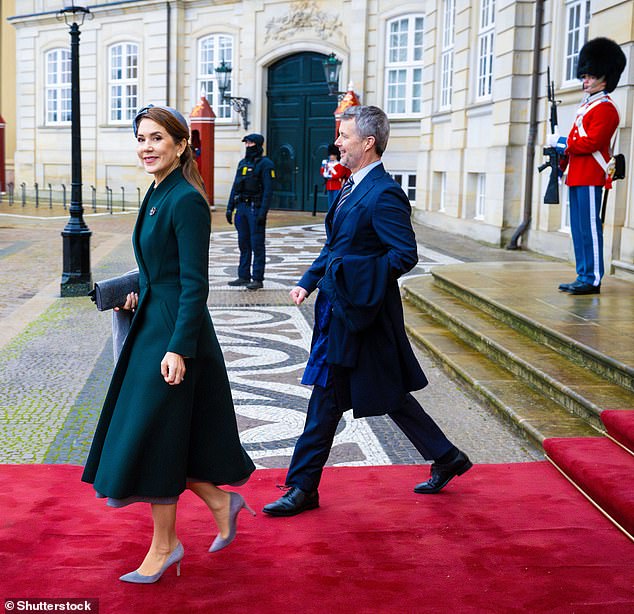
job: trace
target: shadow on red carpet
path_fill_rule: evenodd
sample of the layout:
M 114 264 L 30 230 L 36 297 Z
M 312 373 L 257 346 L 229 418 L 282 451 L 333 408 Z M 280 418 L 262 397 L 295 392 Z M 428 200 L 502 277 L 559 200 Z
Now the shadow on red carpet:
M 634 545 L 546 462 L 502 465 L 479 465 L 435 496 L 414 495 L 412 488 L 428 471 L 416 466 L 326 468 L 320 492 L 322 507 L 290 519 L 240 515 L 237 538 L 230 547 L 213 555 L 207 552 L 216 530 L 204 505 L 187 491 L 179 503 L 178 532 L 186 550 L 180 578 L 172 567 L 156 585 L 142 586 L 120 583 L 118 576 L 139 566 L 152 535 L 148 506 L 139 504 L 115 511 L 94 498 L 92 487 L 80 482 L 81 468 L 61 465 L 7 465 L 0 467 L 0 585 L 2 598 L 99 598 L 100 613 L 192 612 L 253 613 L 419 613 L 423 614 L 484 613 L 622 613 L 634 611 Z M 257 510 L 280 494 L 274 485 L 284 480 L 284 470 L 260 470 L 240 491 Z

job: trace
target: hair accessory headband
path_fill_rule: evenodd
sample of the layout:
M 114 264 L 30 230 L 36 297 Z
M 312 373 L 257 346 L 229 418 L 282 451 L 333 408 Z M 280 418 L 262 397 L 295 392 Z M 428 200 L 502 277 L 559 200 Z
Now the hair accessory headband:
M 138 125 L 139 119 L 148 113 L 151 108 L 158 108 L 166 110 L 170 113 L 182 124 L 185 129 L 189 132 L 189 127 L 184 117 L 180 112 L 175 109 L 171 107 L 161 105 L 157 105 L 149 104 L 138 111 L 133 121 L 133 126 L 134 136 L 137 137 Z

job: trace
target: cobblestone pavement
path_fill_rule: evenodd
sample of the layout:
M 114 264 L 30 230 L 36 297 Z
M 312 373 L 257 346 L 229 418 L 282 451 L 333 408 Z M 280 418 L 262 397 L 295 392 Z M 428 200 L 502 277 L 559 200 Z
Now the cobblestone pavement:
M 4 214 L 0 207 L 0 369 L 5 374 L 0 385 L 0 463 L 84 463 L 113 367 L 109 314 L 98 313 L 88 298 L 59 299 L 59 280 L 61 276 L 61 237 L 65 217 L 20 212 L 23 217 Z M 318 252 L 323 240 L 323 217 L 272 211 L 267 232 L 267 276 L 264 289 L 255 293 L 225 285 L 235 276 L 238 255 L 236 234 L 216 211 L 210 255 L 210 284 L 209 307 L 227 363 L 243 443 L 259 467 L 287 467 L 295 440 L 301 430 L 310 389 L 299 384 L 309 348 L 312 324 L 312 299 L 300 308 L 290 305 L 287 292 Z M 540 453 L 465 393 L 426 353 L 416 351 L 431 384 L 415 395 L 456 444 L 468 451 L 475 462 L 514 462 L 542 458 Z M 408 463 L 422 462 L 418 454 L 387 417 L 354 421 L 348 411 L 340 425 L 329 463 L 349 465 Z M 85 216 L 92 233 L 93 278 L 100 279 L 119 274 L 135 266 L 129 239 L 135 215 L 131 214 Z M 433 248 L 420 244 L 420 263 L 411 274 L 428 274 L 429 267 L 460 261 L 451 254 L 451 240 L 434 233 L 437 243 Z M 481 246 L 489 260 L 501 251 Z

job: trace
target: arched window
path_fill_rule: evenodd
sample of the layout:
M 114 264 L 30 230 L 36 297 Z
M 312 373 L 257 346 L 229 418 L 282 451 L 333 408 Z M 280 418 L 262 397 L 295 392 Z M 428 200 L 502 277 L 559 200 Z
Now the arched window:
M 120 43 L 109 47 L 109 86 L 108 113 L 109 121 L 113 123 L 127 123 L 133 119 L 138 109 L 138 45 L 133 43 Z
M 387 24 L 386 56 L 385 63 L 385 105 L 388 115 L 408 115 L 421 113 L 422 109 L 423 49 L 423 37 L 424 17 L 420 15 L 411 15 L 392 20 Z
M 198 44 L 197 83 L 196 101 L 200 95 L 206 96 L 218 119 L 229 119 L 231 115 L 231 107 L 229 101 L 220 98 L 220 93 L 217 87 L 215 68 L 223 61 L 229 66 L 233 66 L 233 40 L 231 36 L 220 34 L 213 34 L 200 39 Z M 227 96 L 231 94 L 231 81 L 226 91 Z
M 46 124 L 57 124 L 71 122 L 71 65 L 70 52 L 66 49 L 54 49 L 46 53 Z

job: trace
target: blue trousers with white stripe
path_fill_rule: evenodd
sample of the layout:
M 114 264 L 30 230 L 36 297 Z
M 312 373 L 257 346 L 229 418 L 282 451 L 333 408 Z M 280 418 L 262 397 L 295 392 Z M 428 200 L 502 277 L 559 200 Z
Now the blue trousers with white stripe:
M 595 286 L 600 285 L 604 272 L 603 249 L 603 233 L 600 212 L 602 192 L 602 186 L 569 186 L 570 204 L 570 224 L 576 263 L 577 280 Z

